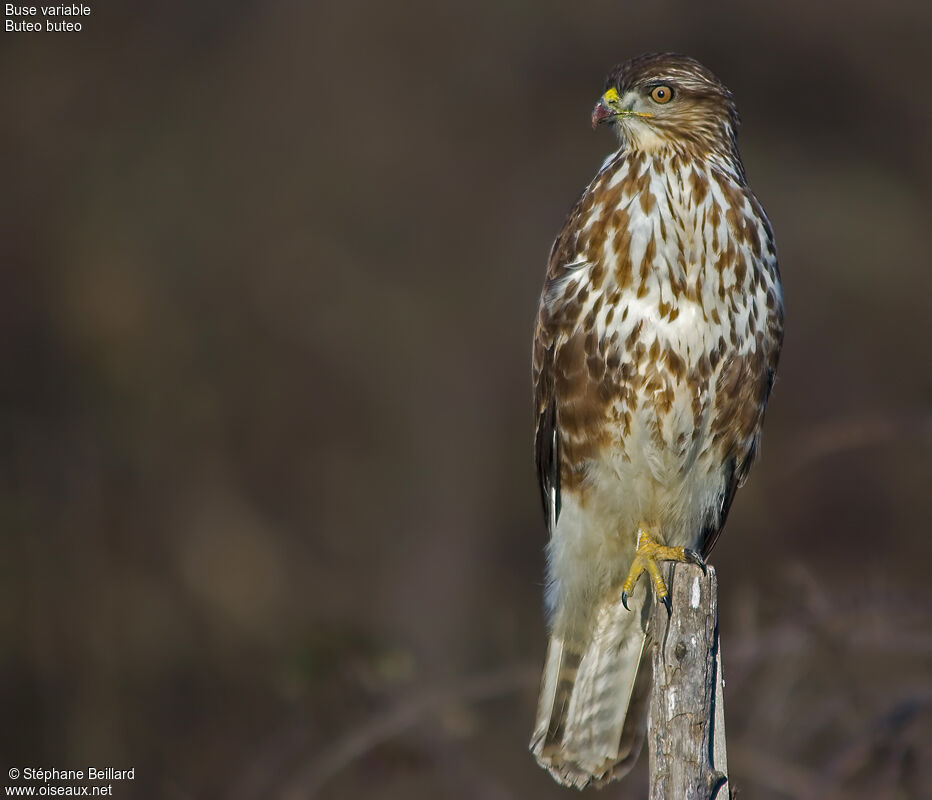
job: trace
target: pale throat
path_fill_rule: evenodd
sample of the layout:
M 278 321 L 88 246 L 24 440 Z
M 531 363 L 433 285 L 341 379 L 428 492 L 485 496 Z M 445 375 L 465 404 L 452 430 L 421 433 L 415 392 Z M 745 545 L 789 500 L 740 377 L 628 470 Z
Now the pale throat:
M 618 125 L 617 134 L 622 144 L 627 145 L 630 149 L 650 155 L 658 155 L 673 151 L 675 147 L 669 138 L 658 134 L 654 128 L 642 122 L 631 121 Z
M 723 128 L 720 136 L 714 134 L 720 133 L 707 128 L 703 130 L 703 136 L 685 140 L 673 138 L 649 123 L 635 119 L 628 119 L 616 125 L 616 133 L 622 146 L 633 152 L 639 152 L 652 157 L 662 157 L 672 155 L 688 156 L 693 159 L 735 162 L 735 153 L 729 146 L 728 130 Z M 699 126 L 693 129 L 694 134 Z

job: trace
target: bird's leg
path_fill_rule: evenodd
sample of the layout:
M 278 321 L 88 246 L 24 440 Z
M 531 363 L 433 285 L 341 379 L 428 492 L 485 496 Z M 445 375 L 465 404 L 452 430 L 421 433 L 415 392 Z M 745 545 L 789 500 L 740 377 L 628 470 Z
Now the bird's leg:
M 697 564 L 705 571 L 705 563 L 699 554 L 692 550 L 682 547 L 672 547 L 659 544 L 645 527 L 639 527 L 635 554 L 631 567 L 622 587 L 622 604 L 627 608 L 627 597 L 632 591 L 638 579 L 643 572 L 647 571 L 651 577 L 657 598 L 665 604 L 669 614 L 671 607 L 668 590 L 660 570 L 658 562 L 665 561 L 691 562 Z

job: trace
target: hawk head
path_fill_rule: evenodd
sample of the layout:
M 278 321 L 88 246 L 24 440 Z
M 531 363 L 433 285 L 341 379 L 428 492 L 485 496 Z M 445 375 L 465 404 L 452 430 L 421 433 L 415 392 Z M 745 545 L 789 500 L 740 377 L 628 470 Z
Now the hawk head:
M 737 158 L 736 134 L 739 120 L 731 93 L 708 69 L 692 58 L 674 53 L 642 55 L 615 67 L 606 79 L 605 91 L 592 114 L 593 128 L 603 122 L 613 126 L 622 142 L 632 149 L 647 152 L 687 152 L 693 156 L 705 157 L 715 152 L 729 158 Z

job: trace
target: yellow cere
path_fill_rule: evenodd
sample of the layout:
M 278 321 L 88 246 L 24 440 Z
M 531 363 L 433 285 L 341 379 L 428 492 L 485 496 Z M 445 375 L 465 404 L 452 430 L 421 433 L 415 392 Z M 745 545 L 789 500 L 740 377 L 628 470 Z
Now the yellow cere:
M 604 94 L 602 99 L 607 103 L 619 102 L 620 98 L 616 89 L 614 87 L 607 90 Z

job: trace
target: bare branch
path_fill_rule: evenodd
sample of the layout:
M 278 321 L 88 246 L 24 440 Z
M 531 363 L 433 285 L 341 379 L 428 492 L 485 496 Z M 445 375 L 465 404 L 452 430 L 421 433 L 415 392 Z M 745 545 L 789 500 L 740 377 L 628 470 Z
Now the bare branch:
M 502 696 L 533 686 L 536 679 L 536 669 L 526 666 L 516 666 L 493 673 L 476 676 L 449 687 L 432 688 L 411 696 L 383 714 L 375 717 L 362 726 L 353 730 L 320 753 L 297 775 L 283 794 L 284 798 L 311 798 L 317 795 L 323 785 L 338 773 L 378 746 L 407 730 L 425 717 L 443 710 L 447 706 L 460 702 L 475 702 Z

